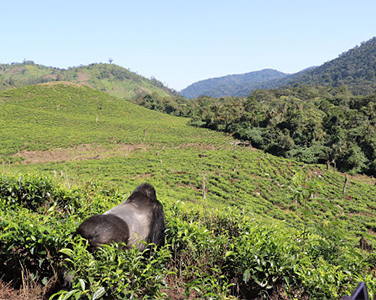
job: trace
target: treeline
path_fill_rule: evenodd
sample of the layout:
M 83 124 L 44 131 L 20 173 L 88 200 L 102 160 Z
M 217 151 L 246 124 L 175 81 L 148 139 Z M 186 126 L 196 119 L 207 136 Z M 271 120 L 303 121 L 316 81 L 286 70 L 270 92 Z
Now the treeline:
M 156 95 L 149 95 L 139 98 L 136 102 L 151 109 L 163 111 L 168 113 L 191 118 L 190 124 L 215 130 L 227 132 L 242 140 L 248 141 L 255 147 L 276 155 L 309 163 L 323 163 L 343 171 L 354 173 L 364 173 L 370 175 L 376 175 L 376 93 L 365 96 L 354 96 L 346 87 L 303 86 L 287 89 L 258 90 L 253 92 L 246 98 L 234 97 L 224 98 L 200 97 L 190 101 L 181 97 L 165 101 Z
M 130 101 L 131 102 L 147 108 L 153 110 L 159 111 L 177 116 L 186 117 L 191 117 L 194 109 L 194 105 L 195 101 L 188 100 L 181 95 L 164 97 L 154 92 L 151 94 L 142 94 L 132 98 Z
M 326 163 L 328 167 L 332 165 L 342 171 L 357 173 L 376 174 L 376 93 L 366 96 L 353 96 L 346 87 L 335 88 L 305 86 L 289 89 L 261 90 L 253 92 L 248 98 L 239 98 L 221 99 L 205 98 L 197 99 L 201 104 L 201 108 L 194 111 L 191 123 L 198 126 L 206 127 L 231 133 L 236 137 L 245 140 L 250 141 L 253 146 L 273 154 L 309 163 Z

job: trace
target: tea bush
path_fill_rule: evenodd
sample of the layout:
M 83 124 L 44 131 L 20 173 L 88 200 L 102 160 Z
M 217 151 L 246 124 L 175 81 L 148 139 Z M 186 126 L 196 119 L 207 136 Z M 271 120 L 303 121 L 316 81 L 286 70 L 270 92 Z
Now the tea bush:
M 44 176 L 30 175 L 19 175 L 19 177 L 12 177 L 3 175 L 0 179 L 0 198 L 6 200 L 8 205 L 16 204 L 36 212 L 42 212 L 41 210 L 50 209 L 51 206 L 56 206 L 60 209 L 66 212 L 69 212 L 79 207 L 79 199 L 80 195 L 75 191 L 67 193 L 66 191 L 55 187 L 55 186 L 50 179 Z
M 152 248 L 147 248 L 141 252 L 135 247 L 125 252 L 123 248 L 119 244 L 109 245 L 105 245 L 96 252 L 92 254 L 87 251 L 87 242 L 82 239 L 73 243 L 73 249 L 66 248 L 59 250 L 69 257 L 65 261 L 65 266 L 72 277 L 72 289 L 69 291 L 61 291 L 51 296 L 52 299 L 66 299 L 71 298 L 82 299 L 86 298 L 93 299 L 98 299 L 102 297 L 114 299 L 164 299 L 166 295 L 161 291 L 166 285 L 164 279 L 168 272 L 166 268 L 166 262 L 170 256 L 170 252 L 165 246 L 157 251 L 152 251 Z
M 61 188 L 51 181 L 48 189 L 51 195 L 65 195 L 65 199 L 72 199 L 71 211 L 62 209 L 53 203 L 43 209 L 30 210 L 18 201 L 12 202 L 8 196 L 0 198 L 0 248 L 1 275 L 4 280 L 19 284 L 24 273 L 35 281 L 47 285 L 64 269 L 72 275 L 72 289 L 55 293 L 52 299 L 90 299 L 113 298 L 145 299 L 150 298 L 167 299 L 171 290 L 186 296 L 193 295 L 197 298 L 211 297 L 216 299 L 269 297 L 283 293 L 291 298 L 304 295 L 312 299 L 337 299 L 342 295 L 350 293 L 359 281 L 366 281 L 371 296 L 376 292 L 372 270 L 376 261 L 375 257 L 355 248 L 340 230 L 335 230 L 335 224 L 329 222 L 326 226 L 302 225 L 295 226 L 260 216 L 254 216 L 234 208 L 212 208 L 204 203 L 198 204 L 167 199 L 162 196 L 166 215 L 166 245 L 158 250 L 147 249 L 143 253 L 135 249 L 124 252 L 120 245 L 105 246 L 93 254 L 87 251 L 87 242 L 79 237 L 72 239 L 72 233 L 86 217 L 102 212 L 126 199 L 126 194 L 113 190 L 107 190 L 91 182 L 79 188 L 70 190 Z M 41 196 L 46 184 L 35 184 L 35 194 Z M 27 177 L 19 176 L 2 181 L 11 182 Z M 40 178 L 31 176 L 29 182 L 39 182 Z M 45 198 L 39 197 L 41 203 L 48 203 Z M 304 194 L 297 181 L 297 190 Z

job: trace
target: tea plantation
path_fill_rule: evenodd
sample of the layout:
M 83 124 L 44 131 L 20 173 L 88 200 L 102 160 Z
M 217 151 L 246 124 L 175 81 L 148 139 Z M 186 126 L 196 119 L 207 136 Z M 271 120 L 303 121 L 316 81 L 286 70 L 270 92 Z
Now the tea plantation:
M 323 166 L 303 164 L 269 155 L 249 147 L 240 147 L 229 135 L 187 126 L 188 119 L 178 118 L 151 111 L 86 87 L 66 83 L 54 84 L 49 83 L 0 92 L 0 155 L 2 160 L 0 186 L 0 279 L 15 288 L 31 282 L 45 286 L 42 297 L 56 299 L 238 299 L 338 299 L 344 295 L 349 295 L 360 281 L 365 281 L 372 297 L 376 292 L 375 268 L 376 256 L 371 248 L 376 248 L 375 200 L 376 196 L 375 179 L 363 176 L 349 176 Z M 116 245 L 105 246 L 95 254 L 88 253 L 86 240 L 71 236 L 80 223 L 91 215 L 101 213 L 125 200 L 137 185 L 147 181 L 155 187 L 158 199 L 163 203 L 166 216 L 166 245 L 158 251 L 123 251 Z M 73 286 L 67 290 L 60 290 L 56 284 L 58 275 L 66 269 L 71 273 Z M 68 155 L 84 145 L 88 155 Z M 367 249 L 361 249 L 359 243 L 361 236 L 367 240 Z

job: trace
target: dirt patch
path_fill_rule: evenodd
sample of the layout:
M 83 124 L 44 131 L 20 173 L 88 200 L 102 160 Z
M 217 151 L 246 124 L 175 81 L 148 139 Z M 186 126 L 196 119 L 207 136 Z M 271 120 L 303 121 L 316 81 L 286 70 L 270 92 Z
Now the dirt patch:
M 56 80 L 58 78 L 58 74 L 49 74 L 42 77 L 45 79 L 52 80 Z
M 176 147 L 177 149 L 181 149 L 194 148 L 201 150 L 217 150 L 217 147 L 214 145 L 199 143 L 185 143 L 187 144 L 182 144 Z
M 145 92 L 149 94 L 151 94 L 151 91 L 143 87 L 139 86 L 139 89 L 142 91 L 139 93 Z
M 78 72 L 78 80 L 79 82 L 88 81 L 90 79 L 90 75 L 88 73 L 82 72 Z
M 151 178 L 152 176 L 152 174 L 151 173 L 148 173 L 144 174 L 137 174 L 137 175 L 132 177 L 132 179 L 144 179 Z
M 18 289 L 13 288 L 11 285 L 0 280 L 0 299 L 4 299 L 15 300 L 13 299 L 22 300 L 40 300 L 44 299 L 42 287 L 36 284 L 34 285 L 28 286 L 28 285 Z
M 106 158 L 118 156 L 128 156 L 130 152 L 139 151 L 143 151 L 148 148 L 144 145 L 134 145 L 120 144 L 110 147 L 112 148 L 105 147 L 101 145 L 91 144 L 83 144 L 70 148 L 57 148 L 52 150 L 42 151 L 33 151 L 23 150 L 16 154 L 15 153 L 15 157 L 23 158 L 21 164 L 34 164 L 54 162 L 79 161 L 85 160 Z
M 9 70 L 7 73 L 12 74 L 21 73 L 21 71 L 27 69 L 25 68 L 20 66 L 16 66 L 18 67 L 15 67 Z

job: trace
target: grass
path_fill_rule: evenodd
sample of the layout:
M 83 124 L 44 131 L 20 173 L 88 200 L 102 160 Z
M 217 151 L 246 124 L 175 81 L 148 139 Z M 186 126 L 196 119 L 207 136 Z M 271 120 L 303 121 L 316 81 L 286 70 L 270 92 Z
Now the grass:
M 1 137 L 0 144 L 0 155 L 5 156 L 16 153 L 22 150 L 46 150 L 60 147 L 65 148 L 83 144 L 100 144 L 104 146 L 108 146 L 119 143 L 126 144 L 146 143 L 151 144 L 163 143 L 167 145 L 176 145 L 193 143 L 206 143 L 210 141 L 214 145 L 224 144 L 223 135 L 214 134 L 207 130 L 197 130 L 185 126 L 186 119 L 170 117 L 160 113 L 156 113 L 110 96 L 103 92 L 99 92 L 87 87 L 70 84 L 52 83 L 45 85 L 29 86 L 18 89 L 0 92 L 0 103 L 2 108 L 0 112 L 0 133 Z

